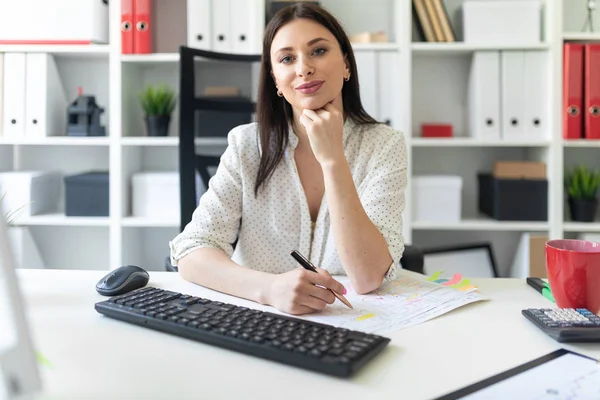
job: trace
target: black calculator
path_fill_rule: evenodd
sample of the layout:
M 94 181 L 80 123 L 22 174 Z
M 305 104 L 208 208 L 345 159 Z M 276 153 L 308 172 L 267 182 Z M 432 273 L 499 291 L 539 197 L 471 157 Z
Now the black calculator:
M 541 308 L 537 309 L 528 309 L 522 310 L 522 314 L 548 335 L 559 342 L 600 342 L 600 317 L 586 309 L 560 308 Z

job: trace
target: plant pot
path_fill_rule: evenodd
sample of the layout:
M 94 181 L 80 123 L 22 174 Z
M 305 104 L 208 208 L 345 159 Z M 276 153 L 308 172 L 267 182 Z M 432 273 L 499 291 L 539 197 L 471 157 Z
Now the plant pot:
M 594 222 L 596 214 L 598 205 L 598 199 L 582 199 L 570 198 L 568 199 L 571 218 L 572 221 L 585 222 Z
M 157 116 L 151 115 L 145 117 L 146 128 L 148 136 L 168 136 L 169 126 L 171 117 L 168 115 L 159 115 Z

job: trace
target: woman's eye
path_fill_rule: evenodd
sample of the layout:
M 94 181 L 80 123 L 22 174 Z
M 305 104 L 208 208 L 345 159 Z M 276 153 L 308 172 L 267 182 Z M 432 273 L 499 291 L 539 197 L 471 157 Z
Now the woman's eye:
M 280 62 L 286 64 L 284 63 L 289 63 L 292 59 L 292 57 L 290 56 L 286 56 L 282 58 L 281 57 Z
M 318 48 L 314 50 L 313 54 L 317 55 L 321 55 L 325 53 L 326 51 L 326 49 L 322 48 Z

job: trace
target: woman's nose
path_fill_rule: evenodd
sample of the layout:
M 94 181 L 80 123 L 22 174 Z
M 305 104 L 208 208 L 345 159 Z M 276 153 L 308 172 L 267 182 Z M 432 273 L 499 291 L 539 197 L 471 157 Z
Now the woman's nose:
M 301 60 L 298 64 L 297 73 L 299 76 L 303 76 L 304 77 L 312 75 L 314 73 L 314 69 L 311 64 L 303 60 Z

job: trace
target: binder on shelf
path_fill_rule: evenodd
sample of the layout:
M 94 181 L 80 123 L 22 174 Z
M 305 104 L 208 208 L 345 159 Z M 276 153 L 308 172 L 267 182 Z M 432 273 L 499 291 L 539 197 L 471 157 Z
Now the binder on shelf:
M 563 55 L 563 139 L 582 139 L 583 118 L 582 116 L 583 96 L 583 74 L 584 48 L 583 44 L 575 43 L 565 43 Z
M 584 135 L 586 139 L 600 139 L 600 44 L 594 43 L 587 43 L 585 46 L 584 61 L 585 59 L 584 70 L 585 83 L 584 88 Z
M 433 29 L 434 35 L 436 42 L 444 42 L 445 40 L 444 34 L 440 20 L 435 8 L 434 4 L 434 0 L 424 0 L 426 10 Z
M 0 52 L 0 137 L 4 136 L 3 135 L 3 82 L 3 70 L 4 54 Z
M 190 47 L 205 50 L 210 50 L 212 45 L 212 19 L 211 17 L 212 13 L 211 0 L 187 0 L 187 45 Z
M 482 140 L 495 140 L 500 139 L 501 126 L 500 111 L 500 55 L 498 51 L 475 51 L 472 58 L 469 79 L 468 97 L 469 125 L 470 136 Z
M 25 134 L 25 105 L 26 57 L 26 53 L 4 53 L 3 96 L 4 99 L 11 99 L 3 102 L 3 133 L 6 138 L 23 138 Z
M 525 69 L 524 100 L 525 104 L 523 125 L 527 136 L 532 139 L 550 139 L 551 137 L 549 130 L 549 95 L 548 90 L 549 84 L 547 64 L 549 62 L 547 53 L 543 51 L 525 51 Z
M 211 8 L 212 8 L 213 25 L 212 44 L 212 50 L 218 52 L 229 53 L 232 51 L 231 28 L 231 22 L 230 17 L 232 13 L 233 9 L 231 4 L 231 0 L 218 0 L 212 2 Z
M 266 0 L 187 0 L 187 46 L 195 48 L 233 54 L 260 54 L 262 50 L 262 37 L 265 25 L 265 18 Z
M 442 34 L 441 41 L 448 42 L 455 42 L 455 36 L 450 23 L 448 14 L 444 4 L 442 0 L 431 0 L 433 4 L 433 8 L 437 16 Z
M 26 55 L 25 82 L 25 137 L 30 138 L 41 138 L 50 136 L 65 135 L 67 102 L 65 93 L 54 57 L 50 54 L 44 53 L 30 53 Z
M 152 0 L 134 0 L 133 9 L 133 52 L 136 54 L 145 54 L 152 53 L 152 30 L 151 21 L 152 13 L 151 6 Z
M 78 44 L 109 43 L 108 27 L 109 15 L 108 0 L 57 0 L 51 1 L 29 0 L 18 0 L 16 1 L 3 1 L 0 14 L 0 44 Z
M 134 52 L 133 39 L 133 12 L 134 0 L 121 0 L 121 50 L 122 54 L 131 54 Z
M 230 51 L 237 54 L 262 54 L 262 34 L 265 24 L 265 0 L 246 0 L 242 2 L 235 2 L 235 7 L 231 7 L 231 16 L 230 20 L 231 34 L 230 33 L 232 47 Z
M 521 140 L 525 138 L 524 121 L 524 115 L 525 103 L 530 101 L 524 98 L 525 94 L 523 90 L 525 83 L 524 69 L 525 57 L 523 51 L 500 51 L 501 69 L 501 135 L 504 140 Z

